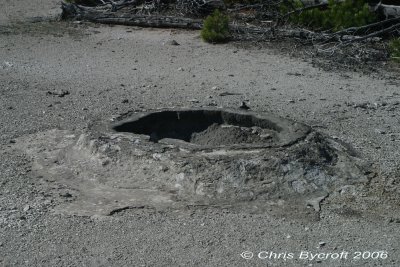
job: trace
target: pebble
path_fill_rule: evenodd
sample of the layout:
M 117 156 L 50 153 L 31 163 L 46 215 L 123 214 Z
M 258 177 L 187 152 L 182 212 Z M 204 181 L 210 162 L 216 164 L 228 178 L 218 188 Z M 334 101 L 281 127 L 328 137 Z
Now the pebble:
M 52 95 L 60 97 L 63 97 L 70 94 L 70 92 L 66 90 L 63 90 L 59 91 L 48 91 L 47 93 L 48 95 Z
M 25 207 L 24 205 L 23 211 L 26 212 L 31 208 L 29 207 L 31 206 L 27 205 Z
M 164 43 L 167 45 L 178 46 L 181 45 L 175 40 L 170 40 Z
M 354 108 L 358 108 L 367 109 L 369 104 L 368 102 L 362 102 L 364 103 L 359 103 L 354 105 Z
M 380 134 L 386 134 L 386 131 L 380 129 L 376 129 L 376 132 Z
M 176 70 L 180 71 L 184 71 L 185 70 L 181 67 L 180 67 Z
M 64 193 L 61 193 L 60 196 L 62 197 L 69 198 L 73 196 L 68 192 Z

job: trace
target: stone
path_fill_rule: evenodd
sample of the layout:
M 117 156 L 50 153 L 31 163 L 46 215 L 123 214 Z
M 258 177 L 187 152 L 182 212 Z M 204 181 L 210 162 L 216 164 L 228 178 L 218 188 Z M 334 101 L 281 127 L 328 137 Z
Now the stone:
M 70 94 L 71 93 L 67 90 L 62 90 L 58 91 L 49 91 L 48 90 L 47 95 L 52 95 L 60 97 L 63 97 Z
M 321 202 L 329 195 L 325 195 L 323 196 L 311 199 L 306 202 L 307 204 L 307 206 L 309 206 L 313 207 L 316 212 L 319 212 L 321 209 L 321 204 L 320 206 Z
M 173 40 L 167 40 L 169 41 L 165 42 L 165 45 L 178 46 L 180 45 L 177 41 L 172 39 Z

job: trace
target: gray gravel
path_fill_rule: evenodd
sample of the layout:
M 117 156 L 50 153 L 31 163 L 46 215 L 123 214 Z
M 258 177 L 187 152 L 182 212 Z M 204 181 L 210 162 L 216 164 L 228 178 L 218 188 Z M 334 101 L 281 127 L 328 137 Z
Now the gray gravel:
M 146 29 L 118 26 L 113 27 L 83 23 L 31 20 L 37 16 L 52 16 L 57 13 L 57 1 L 0 1 L 0 145 L 0 265 L 5 266 L 400 266 L 399 154 L 400 150 L 400 93 L 398 80 L 368 76 L 355 72 L 337 73 L 322 71 L 301 60 L 285 56 L 272 49 L 239 48 L 232 44 L 222 45 L 211 45 L 201 42 L 198 32 Z M 62 184 L 43 182 L 31 172 L 32 164 L 27 154 L 13 148 L 19 137 L 55 128 L 81 132 L 94 120 L 106 120 L 124 112 L 165 107 L 218 106 L 238 108 L 244 100 L 254 111 L 267 111 L 305 123 L 320 131 L 352 145 L 361 156 L 372 163 L 378 174 L 374 177 L 364 195 L 356 198 L 349 193 L 342 199 L 327 199 L 322 202 L 322 211 L 315 217 L 288 211 L 277 203 L 277 209 L 256 214 L 246 211 L 236 211 L 215 207 L 189 207 L 177 211 L 146 208 L 128 209 L 109 216 L 69 216 L 54 213 L 53 207 L 74 200 Z M 348 258 L 340 260 L 299 260 L 300 251 L 331 253 L 349 252 Z M 388 251 L 387 259 L 352 260 L 355 251 Z M 257 254 L 262 251 L 294 254 L 294 259 L 260 260 Z M 246 260 L 239 255 L 244 251 L 254 252 L 254 258 Z M 168 45 L 169 40 L 176 40 L 180 46 Z M 236 93 L 219 95 L 223 92 Z

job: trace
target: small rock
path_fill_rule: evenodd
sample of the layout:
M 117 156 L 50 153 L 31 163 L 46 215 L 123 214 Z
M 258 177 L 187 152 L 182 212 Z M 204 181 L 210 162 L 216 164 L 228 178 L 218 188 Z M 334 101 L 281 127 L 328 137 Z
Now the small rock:
M 181 67 L 180 67 L 176 70 L 180 71 L 184 71 L 185 70 Z
M 321 209 L 321 202 L 329 195 L 325 195 L 320 197 L 319 197 L 312 199 L 311 199 L 306 202 L 307 206 L 309 206 L 313 207 L 316 212 L 319 212 Z
M 66 90 L 63 90 L 59 91 L 48 91 L 47 93 L 48 95 L 52 95 L 60 97 L 63 97 L 70 94 L 70 92 Z
M 243 101 L 240 107 L 239 106 L 240 109 L 249 110 L 250 108 L 251 107 L 247 106 L 247 104 Z
M 364 103 L 359 103 L 354 105 L 353 107 L 355 108 L 359 108 L 366 109 L 368 108 L 369 104 L 368 102 L 362 102 Z
M 239 95 L 243 95 L 239 93 L 227 92 L 223 92 L 218 95 L 220 96 L 224 96 Z
M 291 99 L 287 101 L 290 103 L 295 103 L 295 100 Z
M 68 192 L 64 193 L 61 193 L 60 196 L 62 197 L 69 198 L 73 197 L 71 196 L 73 195 Z
M 386 131 L 385 130 L 377 129 L 375 131 L 380 134 L 386 134 Z
M 302 76 L 304 75 L 298 72 L 288 72 L 287 75 L 294 76 Z
M 169 169 L 169 167 L 165 166 L 160 166 L 159 169 L 163 172 L 167 172 Z
M 389 218 L 388 222 L 391 223 L 400 223 L 400 218 Z
M 23 211 L 26 212 L 31 208 L 29 207 L 31 206 L 27 205 L 25 207 L 24 205 Z
M 222 88 L 218 86 L 214 86 L 210 89 L 214 90 L 218 90 L 222 89 Z
M 165 42 L 166 45 L 179 46 L 180 44 L 175 40 L 167 40 L 169 41 Z
M 122 99 L 122 103 L 129 103 L 129 100 L 128 99 L 124 99 L 123 101 Z
M 194 103 L 199 103 L 199 100 L 195 99 L 191 99 L 187 101 Z
M 326 244 L 326 242 L 319 242 L 319 248 L 321 248 L 325 246 Z
M 7 61 L 4 62 L 5 66 L 9 67 L 13 67 L 13 64 Z

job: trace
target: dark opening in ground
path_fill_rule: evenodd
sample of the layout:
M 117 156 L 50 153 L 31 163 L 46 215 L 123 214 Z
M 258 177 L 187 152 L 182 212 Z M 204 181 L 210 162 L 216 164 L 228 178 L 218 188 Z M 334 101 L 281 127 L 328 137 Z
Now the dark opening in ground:
M 150 136 L 150 141 L 157 142 L 162 139 L 166 138 L 177 139 L 196 144 L 203 145 L 221 145 L 244 144 L 264 144 L 272 142 L 277 139 L 277 135 L 283 129 L 277 123 L 272 120 L 249 113 L 243 112 L 235 112 L 223 110 L 199 110 L 171 110 L 149 113 L 119 124 L 112 128 L 119 132 L 128 132 Z

